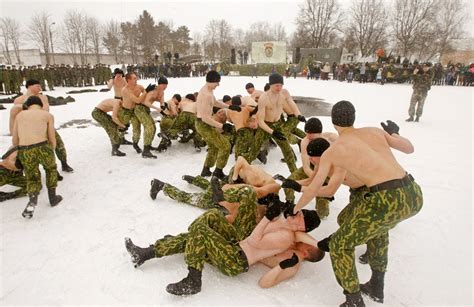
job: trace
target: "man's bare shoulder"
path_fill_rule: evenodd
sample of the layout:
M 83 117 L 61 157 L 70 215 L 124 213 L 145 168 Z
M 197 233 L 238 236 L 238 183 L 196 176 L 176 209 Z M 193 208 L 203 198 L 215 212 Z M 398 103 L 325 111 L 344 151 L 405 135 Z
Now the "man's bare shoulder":
M 14 103 L 15 105 L 22 104 L 23 104 L 25 100 L 26 100 L 28 96 L 26 95 L 22 95 L 14 99 Z
M 291 97 L 291 96 L 288 90 L 283 88 L 281 91 L 281 94 L 286 97 Z

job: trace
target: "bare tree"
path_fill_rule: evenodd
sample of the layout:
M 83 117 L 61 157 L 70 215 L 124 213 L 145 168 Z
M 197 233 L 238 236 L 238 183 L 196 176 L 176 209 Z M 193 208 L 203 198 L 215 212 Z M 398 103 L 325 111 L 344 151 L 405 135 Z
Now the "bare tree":
M 229 23 L 223 19 L 221 20 L 212 20 L 208 23 L 206 27 L 205 34 L 204 49 L 207 57 L 212 61 L 217 59 L 221 61 L 231 57 L 230 56 L 231 43 L 232 39 L 231 34 L 232 29 Z
M 397 48 L 403 57 L 408 57 L 413 55 L 420 43 L 427 39 L 429 32 L 433 30 L 432 24 L 433 22 L 435 10 L 435 0 L 395 0 L 392 17 L 393 28 L 396 39 Z
M 124 22 L 126 23 L 121 23 L 121 31 L 123 39 L 125 49 L 131 57 L 132 61 L 132 63 L 138 63 L 138 28 L 136 24 L 132 24 L 131 22 Z
M 36 43 L 39 48 L 43 50 L 46 56 L 46 60 L 47 64 L 51 63 L 50 45 L 50 41 L 49 28 L 52 23 L 51 18 L 50 20 L 50 15 L 44 12 L 34 14 L 31 18 L 31 21 L 29 25 L 29 33 L 30 39 Z
M 111 20 L 105 26 L 105 33 L 103 39 L 103 44 L 106 48 L 110 54 L 114 55 L 115 62 L 118 63 L 122 62 L 120 57 L 123 56 L 123 51 L 120 47 L 121 35 L 120 25 L 117 21 Z
M 191 53 L 196 55 L 198 54 L 202 54 L 202 47 L 203 41 L 202 34 L 199 32 L 195 32 L 194 31 L 192 40 L 193 42 L 191 45 Z
M 17 20 L 9 17 L 4 17 L 0 19 L 1 34 L 3 38 L 3 42 L 5 46 L 6 58 L 9 63 L 11 63 L 11 59 L 10 52 L 8 46 L 10 42 L 13 47 L 14 52 L 17 59 L 16 63 L 21 64 L 20 54 L 19 50 L 20 40 L 20 25 Z
M 350 10 L 350 16 L 349 27 L 350 31 L 345 32 L 350 35 L 355 35 L 355 39 L 362 57 L 368 56 L 374 53 L 377 48 L 381 47 L 385 44 L 386 38 L 387 14 L 382 0 L 353 0 Z
M 97 18 L 93 17 L 86 17 L 87 33 L 88 31 L 89 37 L 90 49 L 92 52 L 96 57 L 96 63 L 100 63 L 101 44 L 100 40 L 102 36 L 102 32 L 100 23 Z
M 342 12 L 339 7 L 337 0 L 305 0 L 304 4 L 300 6 L 300 10 L 296 20 L 298 41 L 303 41 L 305 46 L 315 48 L 327 48 L 333 45 L 336 37 L 336 33 L 342 21 Z
M 64 19 L 64 24 L 66 29 L 65 33 L 66 37 L 66 42 L 68 43 L 68 47 L 72 49 L 72 51 L 77 51 L 81 64 L 87 64 L 87 53 L 89 41 L 89 35 L 87 21 L 88 23 L 88 17 L 84 13 L 76 11 L 68 11 Z
M 278 41 L 287 41 L 287 36 L 285 28 L 281 22 L 277 23 L 271 27 L 270 37 L 271 36 L 273 40 Z

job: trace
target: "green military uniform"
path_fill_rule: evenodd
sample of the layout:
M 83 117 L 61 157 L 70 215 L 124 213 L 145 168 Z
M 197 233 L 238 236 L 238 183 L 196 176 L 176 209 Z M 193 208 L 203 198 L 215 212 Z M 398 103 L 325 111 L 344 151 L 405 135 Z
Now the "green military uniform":
M 120 122 L 121 122 L 125 125 L 131 123 L 133 131 L 133 135 L 132 139 L 133 143 L 138 143 L 140 138 L 141 130 L 140 122 L 139 121 L 135 115 L 133 110 L 127 109 L 122 107 L 119 112 L 118 115 Z
M 143 125 L 144 129 L 144 146 L 146 146 L 151 145 L 156 132 L 156 126 L 154 121 L 150 114 L 150 108 L 146 106 L 141 104 L 137 104 L 134 109 L 134 113 L 139 122 Z
M 0 186 L 6 185 L 10 185 L 15 186 L 21 188 L 11 193 L 12 193 L 12 197 L 10 198 L 15 198 L 19 197 L 24 196 L 27 194 L 26 186 L 27 184 L 26 177 L 24 176 L 22 171 L 13 171 L 3 167 L 4 166 L 0 166 Z
M 195 125 L 196 119 L 196 114 L 190 112 L 182 111 L 178 115 L 169 129 L 168 132 L 169 138 L 176 139 L 179 133 L 186 129 L 191 129 L 193 132 L 191 136 L 194 140 L 194 145 L 200 147 L 205 146 L 204 142 L 198 132 L 197 134 L 196 131 Z
M 92 113 L 92 116 L 105 130 L 110 139 L 112 145 L 119 145 L 121 142 L 121 135 L 118 129 L 118 125 L 114 122 L 113 121 L 111 116 L 105 112 L 97 108 L 95 108 Z
M 56 129 L 55 131 L 56 143 L 56 147 L 55 152 L 57 157 L 61 162 L 66 163 L 67 161 L 67 154 L 64 143 L 63 142 L 61 137 L 57 131 Z
M 11 68 L 9 67 L 7 67 L 6 71 L 5 69 L 3 75 L 3 79 L 5 94 L 7 95 L 11 94 L 11 73 L 12 75 Z
M 185 252 L 185 259 L 187 264 L 201 271 L 205 261 L 215 266 L 224 274 L 231 276 L 244 272 L 248 269 L 248 264 L 242 256 L 238 242 L 248 237 L 256 226 L 256 209 L 257 203 L 256 194 L 253 188 L 246 186 L 224 191 L 225 200 L 232 202 L 240 202 L 240 206 L 234 223 L 230 224 L 218 209 L 211 209 L 196 219 L 188 228 L 189 232 L 180 234 L 176 236 L 168 236 L 155 242 L 154 246 L 155 250 L 155 256 L 160 257 Z
M 283 131 L 282 131 L 288 139 L 289 143 L 292 144 L 297 144 L 298 142 L 298 137 L 300 138 L 304 138 L 307 134 L 296 126 L 300 123 L 299 119 L 294 115 L 288 115 L 285 123 L 283 126 Z
M 413 75 L 413 92 L 411 97 L 409 111 L 408 110 L 409 116 L 413 118 L 415 114 L 415 107 L 416 105 L 416 114 L 417 118 L 421 117 L 425 100 L 426 100 L 427 94 L 431 87 L 432 77 L 431 70 L 421 75 L 417 74 Z
M 208 150 L 204 166 L 210 168 L 211 168 L 216 164 L 216 168 L 223 169 L 226 165 L 230 154 L 230 150 L 231 146 L 229 140 L 223 135 L 215 128 L 205 123 L 200 119 L 198 118 L 195 124 L 196 130 L 207 144 L 208 146 Z
M 273 139 L 281 149 L 284 158 L 291 173 L 292 172 L 296 171 L 295 155 L 288 141 L 289 140 L 280 140 L 274 137 Z M 260 150 L 261 146 L 269 140 L 273 136 L 261 128 L 258 128 L 255 137 L 249 160 L 247 161 L 250 163 L 255 160 Z M 284 124 L 281 120 L 273 123 L 267 122 L 265 123 L 273 130 L 284 131 Z
M 359 291 L 359 282 L 355 266 L 354 253 L 355 246 L 367 243 L 369 262 L 372 270 L 385 273 L 388 261 L 388 248 L 389 238 L 388 231 L 394 227 L 400 222 L 413 216 L 419 212 L 423 203 L 422 191 L 410 175 L 400 180 L 401 184 L 397 187 L 377 190 L 374 186 L 367 191 L 354 192 L 351 196 L 350 204 L 341 213 L 338 218 L 339 228 L 332 236 L 329 242 L 329 247 L 332 264 L 336 279 L 343 289 L 349 293 L 355 293 Z
M 251 150 L 255 135 L 255 130 L 248 127 L 244 127 L 237 130 L 235 136 L 235 143 L 234 147 L 235 159 L 236 161 L 239 156 L 242 156 L 247 161 L 251 162 Z
M 27 183 L 26 188 L 28 194 L 35 193 L 39 193 L 42 187 L 41 180 L 41 174 L 39 168 L 40 163 L 46 171 L 46 184 L 48 188 L 53 188 L 57 187 L 57 174 L 58 174 L 53 150 L 47 141 L 39 143 L 27 146 L 18 146 L 18 158 L 23 165 Z
M 176 118 L 165 114 L 166 113 L 162 113 L 162 117 L 160 123 L 160 133 L 169 136 L 169 130 L 173 125 L 174 122 Z M 166 147 L 168 142 L 169 142 L 166 138 L 162 138 L 162 139 L 159 146 L 161 147 L 164 146 Z

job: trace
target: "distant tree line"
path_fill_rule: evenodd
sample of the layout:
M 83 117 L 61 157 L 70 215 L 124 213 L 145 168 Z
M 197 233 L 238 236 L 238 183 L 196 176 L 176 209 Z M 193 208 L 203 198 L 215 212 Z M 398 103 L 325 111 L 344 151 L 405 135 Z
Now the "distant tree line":
M 398 55 L 428 60 L 445 53 L 452 48 L 453 40 L 463 37 L 465 24 L 469 17 L 468 7 L 464 0 L 395 0 L 388 2 L 381 0 L 352 0 L 350 7 L 344 11 L 337 0 L 306 0 L 296 8 L 299 12 L 295 21 L 297 28 L 295 32 L 288 36 L 282 23 L 273 24 L 258 21 L 250 25 L 248 30 L 233 27 L 224 19 L 211 19 L 203 32 L 196 32 L 190 38 L 190 30 L 185 26 L 174 26 L 172 21 L 155 21 L 148 11 L 144 10 L 135 21 L 118 22 L 114 19 L 102 24 L 97 18 L 76 10 L 66 12 L 62 21 L 55 23 L 47 12 L 39 12 L 32 16 L 29 23 L 22 25 L 11 17 L 0 17 L 0 44 L 7 63 L 21 62 L 19 49 L 25 41 L 33 41 L 46 56 L 48 64 L 52 63 L 51 55 L 54 51 L 70 53 L 75 64 L 88 64 L 86 54 L 94 54 L 98 63 L 101 55 L 106 52 L 113 55 L 117 63 L 121 63 L 124 56 L 130 56 L 136 64 L 140 54 L 147 63 L 161 63 L 187 55 L 202 55 L 208 61 L 229 61 L 233 56 L 236 63 L 244 63 L 244 59 L 251 49 L 251 43 L 257 41 L 286 41 L 292 48 L 344 48 L 362 57 L 372 56 L 377 49 L 384 48 Z

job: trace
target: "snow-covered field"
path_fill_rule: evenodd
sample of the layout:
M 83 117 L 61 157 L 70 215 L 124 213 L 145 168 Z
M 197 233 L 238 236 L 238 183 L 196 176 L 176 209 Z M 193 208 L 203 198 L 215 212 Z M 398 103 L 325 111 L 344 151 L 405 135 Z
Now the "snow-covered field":
M 175 297 L 165 291 L 166 284 L 182 279 L 187 272 L 182 255 L 152 260 L 135 270 L 124 247 L 123 237 L 131 237 L 137 245 L 146 246 L 162 236 L 186 231 L 187 225 L 203 211 L 169 200 L 160 193 L 154 202 L 148 195 L 151 178 L 158 178 L 189 191 L 199 191 L 180 179 L 183 174 L 199 174 L 206 152 L 196 153 L 190 145 L 177 143 L 155 160 L 144 159 L 129 146 L 120 147 L 128 155 L 122 158 L 110 156 L 110 143 L 103 129 L 90 124 L 83 128 L 75 126 L 59 130 L 67 148 L 69 164 L 76 170 L 71 174 L 66 173 L 57 190 L 65 198 L 58 207 L 50 208 L 44 187 L 33 219 L 26 220 L 20 216 L 28 198 L 23 198 L 1 203 L 0 261 L 0 305 L 123 305 L 174 304 L 211 305 L 334 305 L 343 302 L 342 290 L 334 278 L 329 257 L 316 264 L 305 263 L 296 277 L 271 289 L 261 290 L 257 284 L 259 277 L 268 269 L 258 264 L 247 273 L 234 278 L 226 277 L 210 266 L 204 269 L 202 293 L 188 297 Z M 424 207 L 418 215 L 402 223 L 391 231 L 389 264 L 385 289 L 385 305 L 472 305 L 472 157 L 473 88 L 433 86 L 428 95 L 421 123 L 406 123 L 407 111 L 412 90 L 410 85 L 387 84 L 383 85 L 297 79 L 285 79 L 285 86 L 293 95 L 319 97 L 332 104 L 343 99 L 353 102 L 357 109 L 356 126 L 379 126 L 380 121 L 390 119 L 400 124 L 400 133 L 410 139 L 415 147 L 415 153 L 408 155 L 396 152 L 397 158 L 424 190 Z M 96 103 L 114 94 L 97 92 L 73 95 L 77 102 L 51 108 L 57 126 L 74 119 L 92 119 L 90 114 Z M 330 217 L 311 233 L 316 239 L 322 239 L 337 229 L 336 217 L 348 201 L 348 189 L 340 188 L 332 205 Z M 215 96 L 245 94 L 244 84 L 251 81 L 261 90 L 268 78 L 224 77 Z M 198 91 L 204 83 L 204 78 L 171 79 L 165 96 L 167 100 L 175 93 L 183 94 Z M 268 172 L 288 175 L 288 168 L 280 162 L 281 152 L 273 148 L 264 167 Z M 11 141 L 8 135 L 8 110 L 0 111 L 0 151 L 4 152 Z M 361 283 L 370 277 L 370 267 L 357 263 Z M 321 117 L 326 131 L 334 131 L 329 117 Z M 72 89 L 59 88 L 48 95 L 59 96 Z M 370 299 L 364 298 L 367 305 L 376 306 Z M 356 258 L 364 251 L 362 247 L 356 250 Z M 232 156 L 225 171 L 232 167 Z M 146 86 L 149 80 L 140 80 Z

